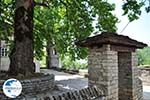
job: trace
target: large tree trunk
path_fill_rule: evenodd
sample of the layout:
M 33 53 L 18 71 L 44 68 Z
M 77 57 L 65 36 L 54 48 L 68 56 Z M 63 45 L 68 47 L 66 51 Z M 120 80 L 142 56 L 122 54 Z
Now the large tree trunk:
M 34 51 L 33 44 L 33 11 L 34 7 L 33 0 L 16 0 L 16 4 L 15 17 L 14 22 L 15 20 L 14 28 L 15 32 L 14 33 L 14 47 L 10 55 L 10 65 L 8 73 L 11 75 L 16 75 L 21 74 L 25 76 L 28 76 L 33 74 L 34 72 L 33 54 L 33 49 Z
M 0 38 L 0 73 L 1 71 L 1 36 Z
M 51 59 L 51 46 L 50 42 L 47 42 L 47 46 L 46 49 L 47 53 L 46 60 L 46 66 L 48 69 L 52 68 Z

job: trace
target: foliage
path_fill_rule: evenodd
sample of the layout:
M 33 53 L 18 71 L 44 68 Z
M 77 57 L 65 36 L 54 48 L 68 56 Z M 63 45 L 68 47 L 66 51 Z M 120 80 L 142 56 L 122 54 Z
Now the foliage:
M 105 0 L 52 0 L 51 1 L 45 0 L 47 2 L 42 2 L 39 0 L 35 0 L 35 2 L 44 3 L 48 4 L 47 7 L 38 7 L 36 6 L 34 10 L 34 41 L 35 55 L 37 59 L 41 59 L 44 54 L 44 52 L 43 48 L 48 44 L 50 44 L 55 45 L 57 50 L 61 55 L 63 57 L 68 53 L 69 53 L 72 60 L 83 58 L 85 58 L 87 54 L 87 50 L 82 48 L 77 48 L 74 42 L 87 37 L 93 32 L 94 28 L 92 25 L 92 23 L 96 18 L 97 15 L 98 21 L 97 25 L 95 28 L 99 29 L 99 31 L 109 31 L 113 32 L 117 30 L 116 25 L 118 21 L 118 19 L 110 12 L 115 9 L 115 5 L 107 3 Z M 1 0 L 1 10 L 2 10 L 0 14 L 2 15 L 1 20 L 0 19 L 1 24 L 8 24 L 10 28 L 6 28 L 4 29 L 1 25 L 0 29 L 0 33 L 4 36 L 4 39 L 8 39 L 8 34 L 13 33 L 13 22 L 14 10 L 15 6 L 14 4 L 14 0 Z
M 69 58 L 71 57 L 67 56 L 62 60 L 62 67 L 66 69 L 87 69 L 88 65 L 87 67 L 87 59 L 86 61 L 84 60 L 79 60 L 71 61 L 73 60 Z
M 127 15 L 129 19 L 130 22 L 138 19 L 141 14 L 142 10 L 141 12 L 141 9 L 144 5 L 145 9 L 145 10 L 148 14 L 150 11 L 150 0 L 124 0 L 122 8 L 124 11 L 123 15 Z
M 138 61 L 138 65 L 150 65 L 150 47 L 146 47 L 146 48 L 139 50 L 137 50 Z
M 111 13 L 115 8 L 115 4 L 110 4 L 105 0 L 49 0 L 42 0 L 44 1 L 39 0 L 35 0 L 35 2 L 44 3 L 48 6 L 44 7 L 40 7 L 36 6 L 34 10 L 34 40 L 35 56 L 37 59 L 41 59 L 44 54 L 44 48 L 47 44 L 51 44 L 56 46 L 57 51 L 61 54 L 62 57 L 65 57 L 66 53 L 69 53 L 72 60 L 83 58 L 87 57 L 87 50 L 82 48 L 77 48 L 74 42 L 83 39 L 87 37 L 92 33 L 95 28 L 99 30 L 100 31 L 109 31 L 113 32 L 117 31 L 116 24 L 119 20 Z M 13 21 L 15 5 L 15 0 L 1 0 L 0 7 L 0 25 L 1 23 L 0 30 L 0 38 L 2 39 L 9 40 L 8 36 L 11 36 L 14 31 L 13 29 L 13 25 L 14 21 Z M 128 15 L 129 20 L 132 21 L 138 18 L 141 14 L 141 7 L 145 5 L 145 8 L 148 13 L 150 10 L 149 11 L 150 6 L 148 5 L 147 7 L 146 3 L 148 0 L 143 1 L 143 0 L 138 1 L 134 0 L 124 0 L 122 9 L 124 10 L 124 14 L 122 15 Z M 92 26 L 93 20 L 97 20 L 98 22 L 95 27 Z
M 9 40 L 9 36 L 11 36 L 13 32 L 13 22 L 14 24 L 13 18 L 14 14 L 13 16 L 14 12 L 15 4 L 14 0 L 1 0 L 0 3 L 0 38 L 2 39 Z

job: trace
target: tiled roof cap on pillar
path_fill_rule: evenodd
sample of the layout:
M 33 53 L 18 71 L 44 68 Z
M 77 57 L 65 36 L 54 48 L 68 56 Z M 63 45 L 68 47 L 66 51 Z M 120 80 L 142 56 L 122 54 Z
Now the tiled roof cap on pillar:
M 103 32 L 100 34 L 92 37 L 88 37 L 87 39 L 80 41 L 76 42 L 76 45 L 83 47 L 87 47 L 102 46 L 104 44 L 110 44 L 120 46 L 124 46 L 134 48 L 143 48 L 147 46 L 147 44 L 137 41 L 128 37 L 129 36 L 120 35 L 116 33 L 104 32 Z

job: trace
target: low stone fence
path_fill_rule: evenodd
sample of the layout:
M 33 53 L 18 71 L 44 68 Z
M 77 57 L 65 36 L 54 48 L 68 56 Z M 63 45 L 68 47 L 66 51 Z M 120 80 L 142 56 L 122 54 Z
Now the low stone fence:
M 21 82 L 22 86 L 22 92 L 20 96 L 18 98 L 21 98 L 25 96 L 26 95 L 34 95 L 42 93 L 46 91 L 52 91 L 55 86 L 54 79 L 54 75 L 50 74 L 52 75 L 48 75 L 42 76 L 39 78 L 34 78 L 30 79 L 18 80 Z M 2 91 L 2 86 L 5 81 L 6 80 L 0 80 L 0 100 L 2 100 L 9 99 L 5 96 L 4 95 Z M 20 100 L 22 99 L 18 99 Z
M 67 92 L 59 95 L 44 97 L 45 98 L 40 98 L 37 100 L 105 100 L 105 97 L 102 91 L 96 87 L 87 87 L 89 88 L 81 89 L 82 90 Z
M 150 68 L 140 68 L 140 77 L 144 85 L 149 85 L 150 87 Z
M 22 80 L 20 81 L 22 85 L 23 89 L 22 88 L 22 92 L 25 96 L 25 94 L 31 95 L 29 94 L 33 95 L 41 93 L 48 90 L 50 91 L 53 90 L 54 86 L 55 86 L 54 81 L 54 75 L 47 75 L 45 76 L 40 78 L 36 78 L 27 80 Z
M 140 75 L 145 76 L 150 76 L 150 68 L 139 68 L 141 71 Z
M 41 97 L 34 98 L 33 100 L 106 100 L 106 99 L 102 91 L 96 87 L 89 87 L 79 90 L 75 91 L 71 91 L 60 94 L 53 95 L 49 94 L 51 96 L 46 96 L 39 98 Z M 20 96 L 14 99 L 10 99 L 5 97 L 2 98 L 1 94 L 0 96 L 0 100 L 29 100 L 25 98 L 21 96 Z M 33 99 L 29 99 L 31 100 Z

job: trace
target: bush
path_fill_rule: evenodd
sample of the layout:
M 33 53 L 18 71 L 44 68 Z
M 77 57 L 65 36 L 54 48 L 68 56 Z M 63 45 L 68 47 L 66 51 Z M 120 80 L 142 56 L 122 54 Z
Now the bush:
M 87 69 L 87 60 L 74 60 L 76 61 L 71 60 L 71 58 L 67 56 L 68 57 L 64 57 L 64 59 L 62 61 L 62 67 L 68 69 L 78 69 L 76 70 L 81 69 Z
M 138 65 L 150 65 L 150 47 L 146 47 L 146 48 L 139 50 L 137 50 L 138 61 Z

